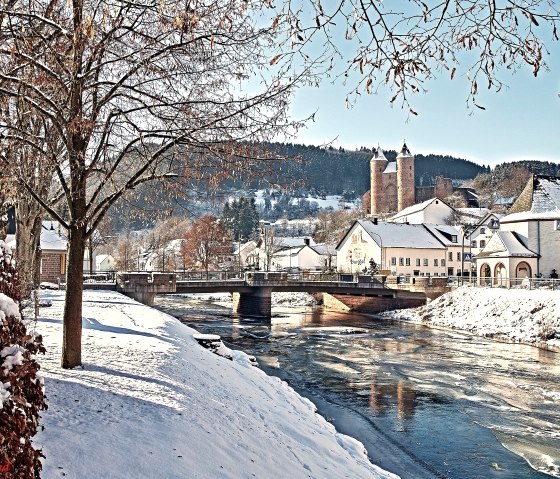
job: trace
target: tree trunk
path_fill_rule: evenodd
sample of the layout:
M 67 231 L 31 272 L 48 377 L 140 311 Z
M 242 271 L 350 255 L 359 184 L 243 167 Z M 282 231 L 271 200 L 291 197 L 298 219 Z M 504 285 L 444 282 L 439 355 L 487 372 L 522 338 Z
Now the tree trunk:
M 93 251 L 94 249 L 92 243 L 92 237 L 90 236 L 87 243 L 88 247 L 89 261 L 89 274 L 92 275 L 93 273 Z
M 63 368 L 73 368 L 81 365 L 82 309 L 83 281 L 83 261 L 86 244 L 86 230 L 84 226 L 80 227 L 75 226 L 69 230 L 69 248 L 68 263 L 66 281 L 66 292 L 63 319 L 63 334 L 62 357 L 61 364 Z
M 23 286 L 26 292 L 29 292 L 37 286 L 36 281 L 40 279 L 40 254 L 37 253 L 40 246 L 40 238 L 42 226 L 42 208 L 31 197 L 26 200 L 22 200 L 18 201 L 16 213 L 16 239 L 18 264 Z

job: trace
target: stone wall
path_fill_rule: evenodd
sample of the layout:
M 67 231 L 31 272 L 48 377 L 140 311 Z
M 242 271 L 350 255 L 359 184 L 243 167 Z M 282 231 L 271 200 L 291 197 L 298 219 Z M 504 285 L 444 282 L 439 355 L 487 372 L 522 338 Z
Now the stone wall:
M 330 309 L 349 311 L 372 314 L 390 310 L 409 308 L 421 306 L 426 304 L 426 297 L 420 294 L 401 292 L 395 298 L 392 294 L 385 296 L 362 296 L 354 295 L 332 294 L 323 293 L 323 304 L 325 308 Z

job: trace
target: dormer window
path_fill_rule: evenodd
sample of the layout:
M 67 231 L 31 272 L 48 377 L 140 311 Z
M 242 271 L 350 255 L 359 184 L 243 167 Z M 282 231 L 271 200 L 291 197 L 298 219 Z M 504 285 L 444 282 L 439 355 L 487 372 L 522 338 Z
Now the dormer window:
M 452 235 L 451 238 L 452 243 L 457 243 L 457 235 Z

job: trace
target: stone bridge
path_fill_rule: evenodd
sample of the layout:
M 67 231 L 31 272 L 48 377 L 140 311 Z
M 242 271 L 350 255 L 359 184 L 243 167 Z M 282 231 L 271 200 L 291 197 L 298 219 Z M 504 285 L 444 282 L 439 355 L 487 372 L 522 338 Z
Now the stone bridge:
M 419 287 L 415 292 L 395 283 L 393 289 L 384 286 L 382 277 L 360 276 L 340 274 L 320 275 L 291 275 L 279 272 L 264 272 L 244 273 L 242 277 L 224 273 L 214 273 L 206 275 L 198 273 L 153 273 L 143 272 L 137 273 L 123 272 L 117 274 L 117 290 L 147 305 L 153 305 L 155 294 L 185 294 L 230 292 L 233 296 L 233 307 L 236 313 L 246 316 L 271 317 L 271 292 L 303 292 L 321 295 L 325 305 L 330 308 L 351 310 L 359 312 L 372 313 L 388 310 L 419 306 L 426 303 L 427 291 Z M 394 285 L 388 280 L 386 284 Z

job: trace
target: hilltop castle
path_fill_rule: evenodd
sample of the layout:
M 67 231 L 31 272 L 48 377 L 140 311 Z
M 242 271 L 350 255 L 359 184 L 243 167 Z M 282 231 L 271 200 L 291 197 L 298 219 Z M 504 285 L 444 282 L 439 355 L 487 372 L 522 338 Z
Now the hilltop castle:
M 388 161 L 383 152 L 379 147 L 374 151 L 374 155 L 370 162 L 371 190 L 370 189 L 371 213 L 375 214 L 399 211 L 415 203 L 414 157 L 405 143 L 396 158 L 396 161 Z
M 374 149 L 374 154 L 370 162 L 370 195 L 368 207 L 368 213 L 376 215 L 387 213 L 399 212 L 408 207 L 435 197 L 444 199 L 454 194 L 460 195 L 464 200 L 466 205 L 476 206 L 476 199 L 473 188 L 453 187 L 451 179 L 438 176 L 435 180 L 434 186 L 415 187 L 415 160 L 405 142 L 395 161 L 389 161 L 385 156 L 381 148 Z

